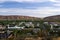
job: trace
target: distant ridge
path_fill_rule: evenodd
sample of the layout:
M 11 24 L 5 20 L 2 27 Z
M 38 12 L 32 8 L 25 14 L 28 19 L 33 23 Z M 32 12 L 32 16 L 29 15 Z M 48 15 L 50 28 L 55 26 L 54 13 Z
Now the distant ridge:
M 13 15 L 0 15 L 0 20 L 40 20 L 42 18 L 35 17 L 25 16 Z
M 60 21 L 60 15 L 56 15 L 54 16 L 49 16 L 44 18 L 43 20 L 46 21 Z

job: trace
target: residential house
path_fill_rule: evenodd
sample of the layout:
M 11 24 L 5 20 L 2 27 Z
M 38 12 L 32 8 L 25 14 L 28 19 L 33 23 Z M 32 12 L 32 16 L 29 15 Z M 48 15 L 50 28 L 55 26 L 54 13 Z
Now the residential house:
M 19 30 L 24 29 L 24 25 L 23 27 L 19 27 L 16 25 L 11 24 L 13 25 L 8 25 L 8 27 L 6 28 L 11 29 L 18 29 Z

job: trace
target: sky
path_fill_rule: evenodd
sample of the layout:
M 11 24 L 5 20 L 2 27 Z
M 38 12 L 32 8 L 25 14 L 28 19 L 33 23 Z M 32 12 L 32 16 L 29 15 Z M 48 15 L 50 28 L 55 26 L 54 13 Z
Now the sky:
M 39 17 L 44 17 L 56 15 L 60 15 L 60 0 L 0 0 L 0 15 L 21 15 L 26 16 Z

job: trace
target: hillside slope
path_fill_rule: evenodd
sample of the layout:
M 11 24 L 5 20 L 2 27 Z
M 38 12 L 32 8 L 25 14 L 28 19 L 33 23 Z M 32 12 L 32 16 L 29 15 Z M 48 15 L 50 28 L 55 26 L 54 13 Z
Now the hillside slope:
M 60 21 L 60 15 L 57 15 L 53 16 L 46 17 L 42 20 L 47 21 Z
M 34 20 L 32 21 L 37 20 L 41 20 L 41 18 L 34 17 L 26 16 L 21 16 L 15 15 L 3 16 L 0 15 L 0 20 Z

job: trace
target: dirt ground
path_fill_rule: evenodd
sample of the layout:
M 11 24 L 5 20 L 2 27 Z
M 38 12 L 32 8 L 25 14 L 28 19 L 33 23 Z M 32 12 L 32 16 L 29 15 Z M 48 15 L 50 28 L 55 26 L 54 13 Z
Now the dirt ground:
M 32 37 L 28 37 L 24 38 L 15 39 L 17 40 L 47 40 L 41 37 L 34 38 Z M 50 39 L 46 39 L 49 40 L 60 40 L 60 37 L 53 37 Z M 15 40 L 13 37 L 13 39 L 11 38 L 7 39 L 0 39 L 1 40 Z
M 56 37 L 58 38 L 54 38 L 51 40 L 60 40 L 60 37 Z

